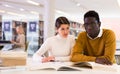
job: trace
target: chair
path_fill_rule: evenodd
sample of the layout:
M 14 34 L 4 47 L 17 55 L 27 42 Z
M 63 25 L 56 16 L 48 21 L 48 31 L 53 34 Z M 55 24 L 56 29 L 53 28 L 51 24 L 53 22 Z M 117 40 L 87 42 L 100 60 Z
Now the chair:
M 120 64 L 120 55 L 115 55 L 116 62 L 119 66 Z

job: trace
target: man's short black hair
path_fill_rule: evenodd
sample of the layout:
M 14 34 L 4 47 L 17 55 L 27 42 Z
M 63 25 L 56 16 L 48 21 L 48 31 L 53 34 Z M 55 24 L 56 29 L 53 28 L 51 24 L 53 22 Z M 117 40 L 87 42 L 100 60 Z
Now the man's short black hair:
M 99 24 L 100 21 L 99 16 L 99 15 L 96 11 L 92 10 L 89 11 L 84 14 L 84 21 L 86 17 L 95 17 Z

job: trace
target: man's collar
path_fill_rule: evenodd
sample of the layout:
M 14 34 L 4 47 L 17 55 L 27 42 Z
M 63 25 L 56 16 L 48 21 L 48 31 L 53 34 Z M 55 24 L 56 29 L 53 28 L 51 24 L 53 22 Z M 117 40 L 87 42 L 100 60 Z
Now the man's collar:
M 97 37 L 93 38 L 95 39 L 102 36 L 103 32 L 103 29 L 100 29 L 100 31 Z M 90 39 L 94 39 L 92 38 L 91 38 L 87 33 L 87 35 Z

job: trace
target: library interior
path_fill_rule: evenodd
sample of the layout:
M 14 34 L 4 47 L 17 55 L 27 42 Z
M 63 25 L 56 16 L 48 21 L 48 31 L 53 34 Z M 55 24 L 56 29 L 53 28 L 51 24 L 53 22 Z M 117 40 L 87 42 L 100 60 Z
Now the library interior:
M 98 70 L 82 69 L 82 67 L 80 72 L 84 74 L 90 73 L 88 72 L 91 71 L 91 73 L 95 74 L 100 72 L 104 74 L 113 74 L 113 73 L 117 74 L 119 73 L 120 69 L 120 23 L 120 0 L 88 0 L 39 0 L 0 0 L 0 71 L 2 74 L 6 74 L 10 72 L 12 74 L 19 74 L 19 72 L 23 74 L 30 73 L 30 74 L 34 73 L 38 74 L 39 73 L 46 73 L 44 74 L 50 73 L 54 74 L 65 73 L 69 73 L 71 74 L 75 73 L 79 73 L 79 71 L 75 71 L 71 72 L 67 71 L 68 72 L 63 72 L 49 71 L 43 70 L 39 72 L 39 70 L 35 71 L 31 71 L 27 70 L 29 65 L 31 68 L 31 63 L 33 66 L 33 61 L 32 57 L 39 49 L 47 39 L 53 36 L 55 36 L 56 31 L 55 22 L 57 18 L 63 16 L 67 18 L 69 20 L 70 24 L 69 30 L 69 34 L 75 37 L 75 40 L 77 40 L 78 36 L 80 33 L 85 31 L 84 22 L 84 15 L 87 11 L 92 10 L 98 12 L 100 18 L 101 24 L 100 29 L 108 29 L 112 30 L 115 34 L 116 40 L 116 44 L 115 57 L 117 68 L 119 71 L 116 72 L 108 71 L 104 71 L 105 68 L 101 67 L 102 70 Z M 58 65 L 63 64 L 63 63 L 57 61 Z M 41 63 L 36 65 L 37 67 L 38 65 L 42 66 Z M 108 68 L 106 70 L 109 68 L 112 70 L 112 67 L 105 67 Z M 52 63 L 51 66 L 53 62 L 49 62 Z

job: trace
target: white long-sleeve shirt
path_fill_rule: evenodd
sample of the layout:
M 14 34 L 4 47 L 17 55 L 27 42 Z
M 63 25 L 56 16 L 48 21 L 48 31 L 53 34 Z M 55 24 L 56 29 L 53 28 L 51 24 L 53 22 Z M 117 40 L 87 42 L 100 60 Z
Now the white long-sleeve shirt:
M 15 44 L 19 46 L 21 48 L 25 49 L 25 35 L 23 34 L 18 34 L 16 41 L 16 43 Z
M 46 53 L 44 52 L 47 52 L 48 50 L 49 56 L 54 56 L 55 58 L 55 60 L 60 61 L 69 61 L 71 50 L 74 45 L 75 41 L 75 37 L 71 35 L 67 35 L 69 36 L 67 38 L 63 38 L 59 35 L 57 35 L 52 37 L 51 37 L 46 40 L 42 45 L 40 49 L 33 55 L 33 61 L 36 61 L 41 62 L 42 58 L 43 58 L 42 55 Z

